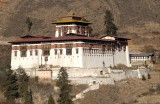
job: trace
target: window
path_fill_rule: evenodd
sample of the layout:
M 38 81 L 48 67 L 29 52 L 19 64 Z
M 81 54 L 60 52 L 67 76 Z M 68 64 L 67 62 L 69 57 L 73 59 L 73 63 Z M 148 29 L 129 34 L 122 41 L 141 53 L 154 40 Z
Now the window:
M 30 49 L 32 49 L 32 46 L 30 46 Z
M 38 53 L 38 50 L 35 50 L 35 54 L 37 57 Z
M 43 54 L 44 56 L 49 55 L 50 55 L 50 50 L 43 50 Z
M 77 33 L 80 33 L 80 28 L 81 27 L 77 26 Z
M 78 54 L 78 49 L 76 49 L 76 54 Z
M 62 55 L 63 51 L 62 53 L 62 49 L 60 49 L 60 55 Z
M 35 49 L 39 48 L 37 47 L 39 46 L 35 45 Z
M 65 36 L 66 35 L 68 31 L 68 27 L 66 26 L 64 27 L 63 28 L 63 36 Z
M 72 31 L 71 32 L 72 28 L 70 25 L 69 29 L 69 33 L 73 32 Z
M 85 34 L 85 27 L 82 27 L 81 32 L 82 30 L 82 34 Z
M 66 55 L 72 55 L 72 44 L 66 44 Z
M 59 27 L 58 30 L 59 36 L 61 36 L 61 27 Z
M 50 55 L 50 51 L 51 45 L 44 45 L 43 48 L 43 54 L 44 56 L 49 55 Z
M 72 44 L 66 44 L 66 48 L 72 48 Z
M 26 57 L 27 47 L 25 46 L 21 46 L 20 49 L 21 53 L 21 57 Z
M 17 56 L 17 51 L 14 51 L 14 56 Z
M 32 56 L 32 51 L 30 51 L 30 56 Z
M 55 49 L 55 55 L 57 55 L 57 49 Z
M 107 46 L 103 45 L 102 46 L 102 52 L 104 55 L 105 51 L 105 47 Z
M 26 51 L 21 51 L 21 57 L 26 57 Z
M 66 49 L 66 55 L 72 55 L 72 49 Z
M 45 57 L 45 61 L 48 61 L 48 57 Z

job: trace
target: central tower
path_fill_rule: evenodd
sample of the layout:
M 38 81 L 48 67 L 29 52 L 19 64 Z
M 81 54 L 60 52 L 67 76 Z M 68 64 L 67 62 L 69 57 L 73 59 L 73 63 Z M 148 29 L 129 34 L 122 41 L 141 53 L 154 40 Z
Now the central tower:
M 67 16 L 63 16 L 59 17 L 62 19 L 60 21 L 52 22 L 52 24 L 56 24 L 56 28 L 55 37 L 60 37 L 65 36 L 70 33 L 82 35 L 87 36 L 89 36 L 89 32 L 88 25 L 92 23 L 90 22 L 88 22 L 82 19 L 82 17 L 71 15 L 65 15 Z

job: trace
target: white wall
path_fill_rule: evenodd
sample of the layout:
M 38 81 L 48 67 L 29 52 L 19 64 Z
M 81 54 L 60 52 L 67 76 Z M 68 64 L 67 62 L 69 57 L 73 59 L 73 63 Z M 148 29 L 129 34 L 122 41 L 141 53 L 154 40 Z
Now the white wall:
M 116 50 L 114 56 L 114 65 L 123 64 L 129 67 L 130 67 L 129 53 L 128 45 L 127 47 L 126 45 L 126 50 L 125 52 L 122 48 L 121 51 Z
M 102 68 L 103 66 L 103 61 L 105 63 L 105 67 L 113 66 L 113 54 L 83 54 L 83 67 L 86 68 Z
M 39 68 L 40 65 L 46 65 L 44 66 L 49 67 L 50 65 L 54 66 L 65 67 L 77 67 L 81 68 L 83 67 L 82 58 L 82 47 L 73 47 L 72 50 L 72 55 L 66 55 L 66 49 L 64 48 L 51 48 L 50 53 L 50 55 L 48 56 L 43 56 L 42 53 L 42 49 L 32 49 L 32 56 L 30 56 L 30 50 L 31 49 L 27 50 L 27 54 L 26 57 L 21 57 L 20 54 L 20 50 L 12 50 L 11 65 L 12 69 L 18 69 L 16 68 L 21 67 L 27 69 L 35 68 Z M 41 45 L 52 44 L 52 45 L 56 43 L 44 43 L 40 44 L 25 44 L 25 46 L 37 45 Z M 38 50 L 38 54 L 36 57 L 35 53 L 35 50 Z M 14 51 L 17 51 L 17 56 L 14 56 Z M 55 55 L 55 49 L 57 49 L 57 55 Z M 62 55 L 60 55 L 60 49 L 62 49 Z M 45 57 L 48 57 L 48 61 L 45 61 Z M 78 49 L 78 54 L 76 54 L 76 49 Z M 14 46 L 20 46 L 18 45 L 11 45 Z M 80 42 L 76 42 L 74 43 L 78 43 Z M 61 44 L 64 44 L 66 43 L 62 43 Z M 59 43 L 56 44 L 59 44 L 61 43 Z

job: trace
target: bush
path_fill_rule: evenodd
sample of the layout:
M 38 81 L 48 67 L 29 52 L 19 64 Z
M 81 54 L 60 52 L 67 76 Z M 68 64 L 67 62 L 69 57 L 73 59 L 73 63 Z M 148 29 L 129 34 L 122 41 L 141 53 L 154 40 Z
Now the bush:
M 151 79 L 151 77 L 149 73 L 148 75 L 148 79 Z
M 19 97 L 18 89 L 17 78 L 15 71 L 14 73 L 13 70 L 9 69 L 6 71 L 6 76 L 4 81 L 3 84 L 3 89 L 4 95 L 7 100 L 14 100 Z
M 146 80 L 146 79 L 144 75 L 142 77 L 143 82 L 144 81 Z
M 24 97 L 24 103 L 27 104 L 33 104 L 32 93 L 31 89 L 30 91 L 26 91 Z
M 56 86 L 59 87 L 59 93 L 58 104 L 73 104 L 72 99 L 70 92 L 72 91 L 72 85 L 70 84 L 70 80 L 68 80 L 68 76 L 67 69 L 66 69 L 62 67 L 59 72 L 57 81 L 56 82 Z
M 35 82 L 38 83 L 39 81 L 38 76 L 35 77 Z
M 50 95 L 48 100 L 48 104 L 55 104 L 54 100 L 52 96 L 53 95 Z
M 159 94 L 160 92 L 160 84 L 158 84 L 156 89 Z
M 149 91 L 150 93 L 154 93 L 156 90 L 152 88 L 150 88 Z

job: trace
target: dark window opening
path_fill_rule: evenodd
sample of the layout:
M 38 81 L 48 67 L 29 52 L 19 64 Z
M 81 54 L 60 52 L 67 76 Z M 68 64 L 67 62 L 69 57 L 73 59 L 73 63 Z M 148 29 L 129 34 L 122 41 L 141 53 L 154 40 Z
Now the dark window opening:
M 78 49 L 76 49 L 76 54 L 78 54 Z
M 14 56 L 17 56 L 17 51 L 14 51 Z
M 32 51 L 30 51 L 30 56 L 32 56 Z
M 55 55 L 57 55 L 57 49 L 55 49 Z
M 46 55 L 50 55 L 50 50 L 43 50 L 43 55 L 45 56 Z
M 72 55 L 72 49 L 66 49 L 66 55 Z
M 26 57 L 27 47 L 28 46 L 22 46 L 20 47 L 21 53 L 21 57 Z
M 26 51 L 21 51 L 21 57 L 26 57 Z
M 35 50 L 35 54 L 37 57 L 38 53 L 38 50 Z
M 62 49 L 60 49 L 60 53 L 62 56 Z

